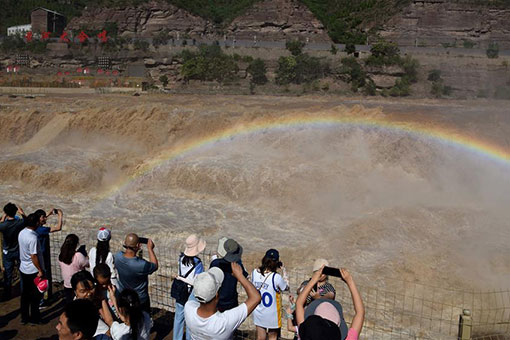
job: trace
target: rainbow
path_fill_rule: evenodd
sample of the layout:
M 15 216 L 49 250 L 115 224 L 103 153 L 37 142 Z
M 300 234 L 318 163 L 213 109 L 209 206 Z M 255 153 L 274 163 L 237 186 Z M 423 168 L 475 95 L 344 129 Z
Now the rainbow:
M 275 117 L 257 119 L 251 122 L 235 125 L 218 131 L 214 131 L 205 136 L 185 141 L 161 152 L 155 157 L 140 165 L 134 173 L 126 179 L 110 188 L 101 198 L 106 198 L 122 190 L 128 185 L 157 167 L 206 146 L 223 141 L 229 141 L 236 137 L 249 135 L 267 131 L 287 130 L 297 128 L 323 128 L 339 126 L 350 128 L 375 128 L 387 133 L 405 133 L 418 138 L 425 138 L 473 153 L 504 165 L 510 165 L 510 150 L 484 140 L 448 128 L 409 121 L 395 121 L 378 116 L 368 116 L 340 115 L 331 113 L 322 115 L 295 115 L 273 118 Z

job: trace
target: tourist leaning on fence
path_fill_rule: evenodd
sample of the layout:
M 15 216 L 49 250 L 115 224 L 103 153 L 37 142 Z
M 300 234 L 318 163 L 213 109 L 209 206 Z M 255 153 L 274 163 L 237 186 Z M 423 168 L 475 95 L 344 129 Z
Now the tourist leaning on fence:
M 192 340 L 226 340 L 233 339 L 234 332 L 241 324 L 253 311 L 261 301 L 260 293 L 256 289 L 243 274 L 242 268 L 236 263 L 231 263 L 231 270 L 232 274 L 239 282 L 246 292 L 247 296 L 247 300 L 239 306 L 222 313 L 218 311 L 217 306 L 219 299 L 219 291 L 224 278 L 224 274 L 222 270 L 216 267 L 211 268 L 206 272 L 202 273 L 195 278 L 194 291 L 195 300 L 190 299 L 186 304 L 184 310 L 186 322 L 190 331 Z
M 111 231 L 103 227 L 98 230 L 97 235 L 97 242 L 96 247 L 91 248 L 89 252 L 90 272 L 93 273 L 95 266 L 101 263 L 107 264 L 110 268 L 111 276 L 111 280 L 113 284 L 117 286 L 117 273 L 114 264 L 114 256 L 110 251 L 110 247 Z
M 349 288 L 352 297 L 355 313 L 351 324 L 351 328 L 348 329 L 343 316 L 342 306 L 336 300 L 320 299 L 314 301 L 305 309 L 306 298 L 310 293 L 314 285 L 319 282 L 324 265 L 319 270 L 315 271 L 311 279 L 298 297 L 296 304 L 296 319 L 299 326 L 299 336 L 301 340 L 337 339 L 344 340 L 357 340 L 362 328 L 364 320 L 364 308 L 362 300 L 352 277 L 346 269 L 341 269 L 342 278 Z
M 262 297 L 261 303 L 258 305 L 253 314 L 258 340 L 265 340 L 267 336 L 270 340 L 277 339 L 280 332 L 282 318 L 281 293 L 289 288 L 288 281 L 285 269 L 279 259 L 279 252 L 275 249 L 269 249 L 263 258 L 261 266 L 257 269 L 253 270 L 251 280 L 260 293 Z M 278 268 L 282 268 L 283 273 L 283 277 L 277 273 Z
M 173 330 L 173 340 L 182 340 L 184 332 L 184 326 L 185 322 L 184 313 L 184 306 L 191 294 L 194 282 L 196 276 L 204 271 L 202 262 L 198 255 L 203 252 L 206 246 L 206 241 L 194 234 L 192 234 L 186 239 L 184 252 L 180 254 L 178 261 L 178 275 L 172 283 L 171 292 L 171 296 L 176 299 L 175 306 L 175 312 Z M 186 339 L 190 339 L 189 330 L 186 333 Z
M 42 254 L 42 261 L 41 265 L 43 269 L 45 276 L 49 282 L 50 288 L 52 284 L 51 261 L 51 255 L 49 237 L 50 233 L 58 232 L 62 230 L 63 222 L 63 214 L 62 210 L 53 208 L 49 211 L 48 215 L 45 210 L 39 209 L 33 213 L 38 217 L 38 226 L 36 230 L 38 237 Z M 57 224 L 50 227 L 46 226 L 48 217 L 53 215 L 57 215 Z M 40 302 L 40 306 L 45 306 L 45 302 L 47 306 L 47 304 L 43 297 Z
M 86 270 L 82 270 L 74 274 L 71 278 L 71 283 L 73 291 L 75 296 L 75 300 L 79 299 L 83 299 L 90 300 L 94 305 L 98 311 L 102 308 L 102 300 L 100 296 L 96 292 L 96 282 L 91 273 Z M 109 328 L 105 322 L 100 318 L 97 325 L 94 335 L 94 340 L 106 340 L 110 338 L 107 335 Z
M 111 285 L 108 288 L 116 309 L 119 312 L 120 322 L 114 321 L 113 316 L 107 303 L 104 299 L 103 302 L 101 314 L 106 323 L 110 328 L 110 335 L 113 340 L 148 340 L 150 337 L 150 330 L 152 326 L 152 321 L 148 313 L 147 313 L 141 309 L 140 301 L 137 292 L 131 289 L 125 289 L 118 294 L 118 298 L 116 298 L 115 286 Z
M 41 254 L 36 232 L 35 231 L 38 223 L 35 214 L 30 214 L 25 220 L 25 228 L 20 232 L 18 237 L 20 256 L 21 293 L 20 305 L 21 315 L 21 320 L 22 324 L 30 323 L 37 324 L 40 322 L 39 302 L 42 296 L 38 289 L 34 280 L 38 277 L 43 277 L 43 271 L 40 264 L 41 260 Z
M 89 261 L 87 257 L 79 251 L 77 251 L 79 243 L 79 237 L 75 234 L 68 234 L 66 237 L 61 247 L 60 253 L 58 258 L 64 284 L 64 291 L 66 303 L 68 303 L 72 301 L 74 297 L 74 293 L 71 284 L 71 277 L 76 273 L 83 270 L 89 266 Z
M 228 239 L 222 245 L 225 252 L 221 258 L 214 259 L 210 264 L 210 268 L 215 267 L 219 267 L 224 273 L 224 279 L 219 293 L 220 297 L 217 307 L 220 312 L 228 310 L 238 306 L 237 279 L 232 275 L 230 263 L 234 262 L 240 265 L 243 271 L 243 274 L 246 278 L 249 274 L 246 272 L 241 259 L 243 249 L 234 239 Z
M 60 317 L 56 327 L 58 334 L 59 340 L 92 340 L 99 320 L 99 315 L 95 306 L 90 301 L 81 299 L 73 301 L 65 306 L 64 311 Z
M 123 246 L 125 251 L 116 253 L 114 257 L 115 266 L 118 276 L 118 288 L 120 292 L 125 289 L 132 289 L 136 291 L 140 299 L 141 307 L 145 312 L 150 313 L 150 299 L 148 291 L 148 276 L 155 272 L 158 268 L 158 260 L 154 251 L 155 245 L 151 239 L 147 239 L 147 248 L 149 257 L 149 261 L 137 256 L 142 246 L 138 235 L 131 233 L 126 236 Z
M 306 300 L 305 307 L 309 305 L 313 301 L 319 299 L 329 299 L 334 300 L 336 295 L 336 291 L 332 284 L 328 280 L 328 276 L 323 274 L 320 277 L 316 287 L 314 287 L 308 296 Z M 312 272 L 314 273 L 318 270 L 323 266 L 328 266 L 329 264 L 327 260 L 320 258 L 314 261 Z M 300 285 L 304 287 L 308 284 L 309 280 L 306 280 Z
M 2 298 L 3 301 L 7 301 L 11 298 L 12 284 L 14 269 L 19 263 L 19 256 L 20 258 L 18 239 L 19 233 L 24 229 L 24 221 L 25 215 L 22 209 L 14 204 L 9 202 L 4 206 L 3 210 L 4 212 L 0 220 L 0 231 L 3 235 L 2 253 L 3 251 L 2 263 L 4 270 L 4 294 Z M 20 216 L 16 216 L 18 212 Z

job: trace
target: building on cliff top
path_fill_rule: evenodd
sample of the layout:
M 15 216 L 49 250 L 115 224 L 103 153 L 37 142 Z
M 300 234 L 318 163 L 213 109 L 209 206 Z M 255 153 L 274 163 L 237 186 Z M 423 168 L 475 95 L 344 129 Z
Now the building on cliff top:
M 26 25 L 22 25 L 12 26 L 7 28 L 7 35 L 10 36 L 20 35 L 21 36 L 25 35 L 26 33 L 32 30 L 32 28 L 31 24 L 24 24 Z
M 65 28 L 67 23 L 66 17 L 59 13 L 42 7 L 34 9 L 31 13 L 31 21 L 32 31 L 35 33 L 49 32 L 59 34 L 61 34 Z

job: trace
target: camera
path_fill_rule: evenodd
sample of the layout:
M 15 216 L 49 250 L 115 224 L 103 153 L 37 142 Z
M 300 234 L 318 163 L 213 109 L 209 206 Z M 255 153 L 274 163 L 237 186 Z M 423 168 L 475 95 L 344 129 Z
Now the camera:
M 281 268 L 283 265 L 284 264 L 280 261 L 278 261 L 277 264 L 277 268 Z
M 148 242 L 148 238 L 143 237 L 139 237 L 139 243 L 143 244 L 147 244 Z

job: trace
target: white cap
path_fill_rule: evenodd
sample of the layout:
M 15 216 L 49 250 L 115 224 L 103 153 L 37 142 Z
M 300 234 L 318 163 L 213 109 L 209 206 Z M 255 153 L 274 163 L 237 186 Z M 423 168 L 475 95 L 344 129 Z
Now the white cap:
M 326 259 L 320 258 L 318 259 L 316 259 L 313 265 L 313 270 L 314 272 L 318 270 L 324 265 L 324 266 L 328 266 L 329 264 L 329 263 Z
M 224 257 L 227 253 L 227 252 L 224 247 L 225 246 L 225 242 L 229 239 L 227 237 L 223 237 L 219 239 L 218 243 L 218 247 L 217 252 L 220 257 Z
M 213 267 L 207 271 L 199 274 L 194 281 L 193 290 L 196 300 L 202 303 L 207 303 L 211 301 L 215 297 L 221 286 L 224 278 L 224 274 L 222 270 L 217 267 Z

